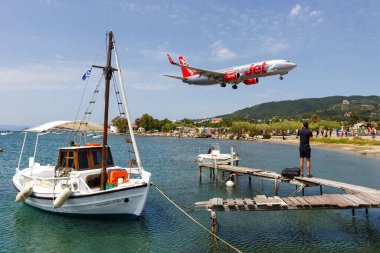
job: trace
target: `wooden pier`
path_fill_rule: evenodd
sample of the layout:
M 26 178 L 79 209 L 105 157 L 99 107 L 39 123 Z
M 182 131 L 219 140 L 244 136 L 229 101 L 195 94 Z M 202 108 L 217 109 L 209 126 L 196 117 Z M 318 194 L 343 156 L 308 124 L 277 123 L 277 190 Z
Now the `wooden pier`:
M 236 175 L 245 175 L 257 177 L 263 179 L 275 181 L 275 191 L 277 196 L 278 190 L 278 182 L 289 183 L 299 186 L 302 191 L 302 196 L 298 196 L 280 197 L 276 196 L 272 197 L 267 197 L 264 195 L 258 195 L 252 198 L 239 198 L 231 199 L 213 198 L 209 200 L 195 203 L 196 207 L 204 207 L 213 213 L 217 211 L 253 211 L 286 210 L 303 210 L 326 209 L 352 209 L 353 215 L 356 208 L 365 208 L 368 214 L 368 208 L 380 208 L 380 190 L 341 182 L 314 177 L 310 178 L 306 177 L 295 177 L 291 179 L 283 176 L 278 173 L 266 170 L 254 168 L 242 167 L 227 165 L 219 165 L 215 166 L 208 164 L 198 164 L 199 168 L 206 167 L 210 168 L 210 175 L 219 170 Z M 316 196 L 304 196 L 304 187 L 320 186 L 320 195 Z M 322 194 L 322 186 L 327 186 L 343 190 L 346 194 Z
M 207 201 L 194 203 L 198 207 L 205 207 L 210 211 L 264 211 L 287 210 L 304 210 L 327 209 L 337 209 L 376 208 L 380 208 L 380 194 L 374 193 L 357 193 L 355 194 L 326 194 L 318 196 L 308 196 L 286 197 L 281 198 L 277 196 L 271 197 L 267 197 L 264 195 L 258 195 L 253 198 L 240 198 L 230 199 L 214 198 Z

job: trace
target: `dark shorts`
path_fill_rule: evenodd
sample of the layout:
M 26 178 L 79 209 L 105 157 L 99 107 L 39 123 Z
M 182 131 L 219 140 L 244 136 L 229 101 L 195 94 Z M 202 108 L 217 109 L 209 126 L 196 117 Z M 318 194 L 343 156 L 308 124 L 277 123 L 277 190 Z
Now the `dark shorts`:
M 310 158 L 311 156 L 311 149 L 302 149 L 298 150 L 300 151 L 300 158 Z

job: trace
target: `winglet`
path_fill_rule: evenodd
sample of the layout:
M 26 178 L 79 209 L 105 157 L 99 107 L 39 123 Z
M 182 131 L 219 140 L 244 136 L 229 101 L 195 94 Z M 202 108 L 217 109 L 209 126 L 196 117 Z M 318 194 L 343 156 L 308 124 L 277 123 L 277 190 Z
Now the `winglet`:
M 169 60 L 169 62 L 173 65 L 175 65 L 175 63 L 172 59 L 168 53 L 167 56 Z

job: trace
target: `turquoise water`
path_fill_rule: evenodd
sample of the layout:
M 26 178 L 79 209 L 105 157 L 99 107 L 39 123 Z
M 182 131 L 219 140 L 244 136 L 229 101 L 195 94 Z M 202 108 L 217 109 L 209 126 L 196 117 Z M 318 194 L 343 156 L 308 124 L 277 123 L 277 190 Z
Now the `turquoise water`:
M 0 136 L 0 145 L 5 151 L 0 154 L 0 252 L 227 252 L 227 248 L 220 242 L 212 243 L 209 234 L 196 225 L 165 199 L 152 186 L 143 216 L 137 220 L 128 220 L 123 218 L 91 219 L 60 216 L 40 211 L 23 204 L 13 202 L 16 194 L 11 183 L 24 136 L 15 132 L 13 135 Z M 351 215 L 351 210 L 240 212 L 218 213 L 219 230 L 217 234 L 244 252 L 380 252 L 380 210 L 370 208 L 368 219 L 363 210 L 357 210 L 354 219 Z M 202 208 L 194 209 L 194 202 L 207 200 L 214 197 L 250 197 L 257 194 L 274 195 L 273 182 L 256 179 L 249 186 L 247 177 L 240 177 L 235 188 L 227 189 L 223 183 L 210 182 L 208 170 L 204 170 L 201 182 L 198 177 L 198 170 L 193 161 L 199 150 L 207 151 L 209 145 L 215 141 L 208 139 L 184 139 L 153 137 L 137 137 L 143 163 L 146 170 L 152 172 L 152 180 L 181 205 L 188 207 L 187 212 L 209 228 L 210 226 L 209 212 Z M 312 173 L 316 176 L 380 189 L 378 179 L 380 175 L 379 158 L 323 149 L 312 148 Z M 222 151 L 228 152 L 232 145 L 241 157 L 240 165 L 266 169 L 280 172 L 283 168 L 298 166 L 298 150 L 296 145 L 249 142 L 225 141 L 219 141 Z M 37 154 L 37 162 L 55 164 L 57 149 L 68 136 L 48 134 L 40 137 L 40 148 Z M 126 152 L 119 149 L 123 146 L 123 138 L 119 136 L 111 136 L 109 142 L 112 147 L 115 160 L 120 164 L 127 164 Z M 280 184 L 279 196 L 287 196 L 295 190 L 294 186 Z M 306 195 L 319 194 L 319 188 L 310 188 L 305 191 Z M 26 158 L 32 154 L 33 136 L 30 136 L 30 144 Z M 325 187 L 323 193 L 340 193 L 340 191 Z

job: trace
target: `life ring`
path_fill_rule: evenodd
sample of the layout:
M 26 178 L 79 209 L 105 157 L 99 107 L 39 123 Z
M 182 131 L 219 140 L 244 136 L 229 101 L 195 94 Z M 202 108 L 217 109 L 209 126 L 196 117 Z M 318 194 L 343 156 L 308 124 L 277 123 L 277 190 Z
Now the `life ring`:
M 86 143 L 85 146 L 100 146 L 100 143 Z

